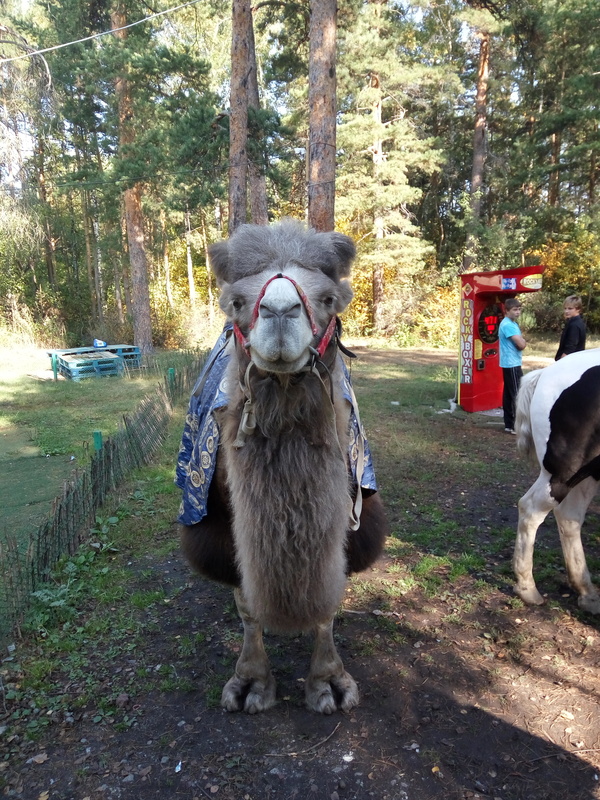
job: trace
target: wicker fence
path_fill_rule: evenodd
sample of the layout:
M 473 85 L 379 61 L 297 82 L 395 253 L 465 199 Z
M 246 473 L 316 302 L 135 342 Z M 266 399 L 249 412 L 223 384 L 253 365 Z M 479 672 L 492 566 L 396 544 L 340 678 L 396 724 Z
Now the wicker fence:
M 4 647 L 23 616 L 31 595 L 46 579 L 61 556 L 74 553 L 94 521 L 96 512 L 104 502 L 108 493 L 120 484 L 130 471 L 148 463 L 163 441 L 172 412 L 174 402 L 189 392 L 201 368 L 204 357 L 194 356 L 182 360 L 177 369 L 171 369 L 163 382 L 159 383 L 155 392 L 145 397 L 132 415 L 123 417 L 123 423 L 117 433 L 104 441 L 101 448 L 95 452 L 86 468 L 75 471 L 53 502 L 52 510 L 46 521 L 30 534 L 26 542 L 7 531 L 0 532 L 0 647 Z

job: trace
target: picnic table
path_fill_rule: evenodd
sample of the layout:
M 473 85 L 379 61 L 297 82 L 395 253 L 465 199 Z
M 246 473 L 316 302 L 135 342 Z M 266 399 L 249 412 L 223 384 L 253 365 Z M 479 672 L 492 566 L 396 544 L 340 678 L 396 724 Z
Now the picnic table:
M 141 353 L 138 347 L 120 344 L 114 345 L 109 344 L 99 347 L 84 347 L 64 349 L 54 349 L 46 351 L 51 359 L 54 372 L 76 381 L 89 377 L 108 375 L 122 375 L 126 368 L 137 368 L 141 366 Z

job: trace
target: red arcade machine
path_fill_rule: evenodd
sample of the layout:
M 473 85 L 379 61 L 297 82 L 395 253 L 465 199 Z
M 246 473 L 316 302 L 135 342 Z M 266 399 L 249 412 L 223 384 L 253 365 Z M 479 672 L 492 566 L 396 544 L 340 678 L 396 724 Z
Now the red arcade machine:
M 469 273 L 461 275 L 459 368 L 458 383 L 458 403 L 466 412 L 477 412 L 497 408 L 502 405 L 503 375 L 499 363 L 498 329 L 504 315 L 503 308 L 504 301 L 518 294 L 541 290 L 543 265 L 498 271 Z

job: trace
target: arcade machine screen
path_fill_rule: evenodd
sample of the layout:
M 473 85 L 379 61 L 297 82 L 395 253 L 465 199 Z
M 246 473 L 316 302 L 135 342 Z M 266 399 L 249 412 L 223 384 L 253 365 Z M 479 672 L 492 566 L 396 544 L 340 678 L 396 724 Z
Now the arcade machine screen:
M 487 344 L 493 344 L 498 340 L 499 330 L 499 326 L 503 316 L 500 306 L 495 304 L 486 307 L 481 314 L 479 320 L 478 331 L 481 341 Z

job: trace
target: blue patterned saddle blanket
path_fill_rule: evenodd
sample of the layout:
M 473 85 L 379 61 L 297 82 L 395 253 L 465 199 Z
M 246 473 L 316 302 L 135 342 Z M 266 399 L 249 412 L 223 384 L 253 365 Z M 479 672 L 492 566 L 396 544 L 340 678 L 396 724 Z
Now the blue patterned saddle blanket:
M 217 409 L 227 406 L 228 400 L 225 382 L 225 371 L 231 355 L 229 345 L 232 326 L 226 325 L 205 364 L 192 393 L 186 418 L 177 462 L 175 483 L 182 491 L 182 499 L 180 507 L 178 521 L 185 525 L 193 525 L 206 516 L 208 491 L 215 469 L 220 433 L 214 413 Z M 343 368 L 342 388 L 344 397 L 350 406 L 350 429 L 349 462 L 355 489 L 360 478 L 361 488 L 373 491 L 377 490 L 372 458 L 366 437 L 359 419 L 349 374 L 343 359 L 339 355 Z

